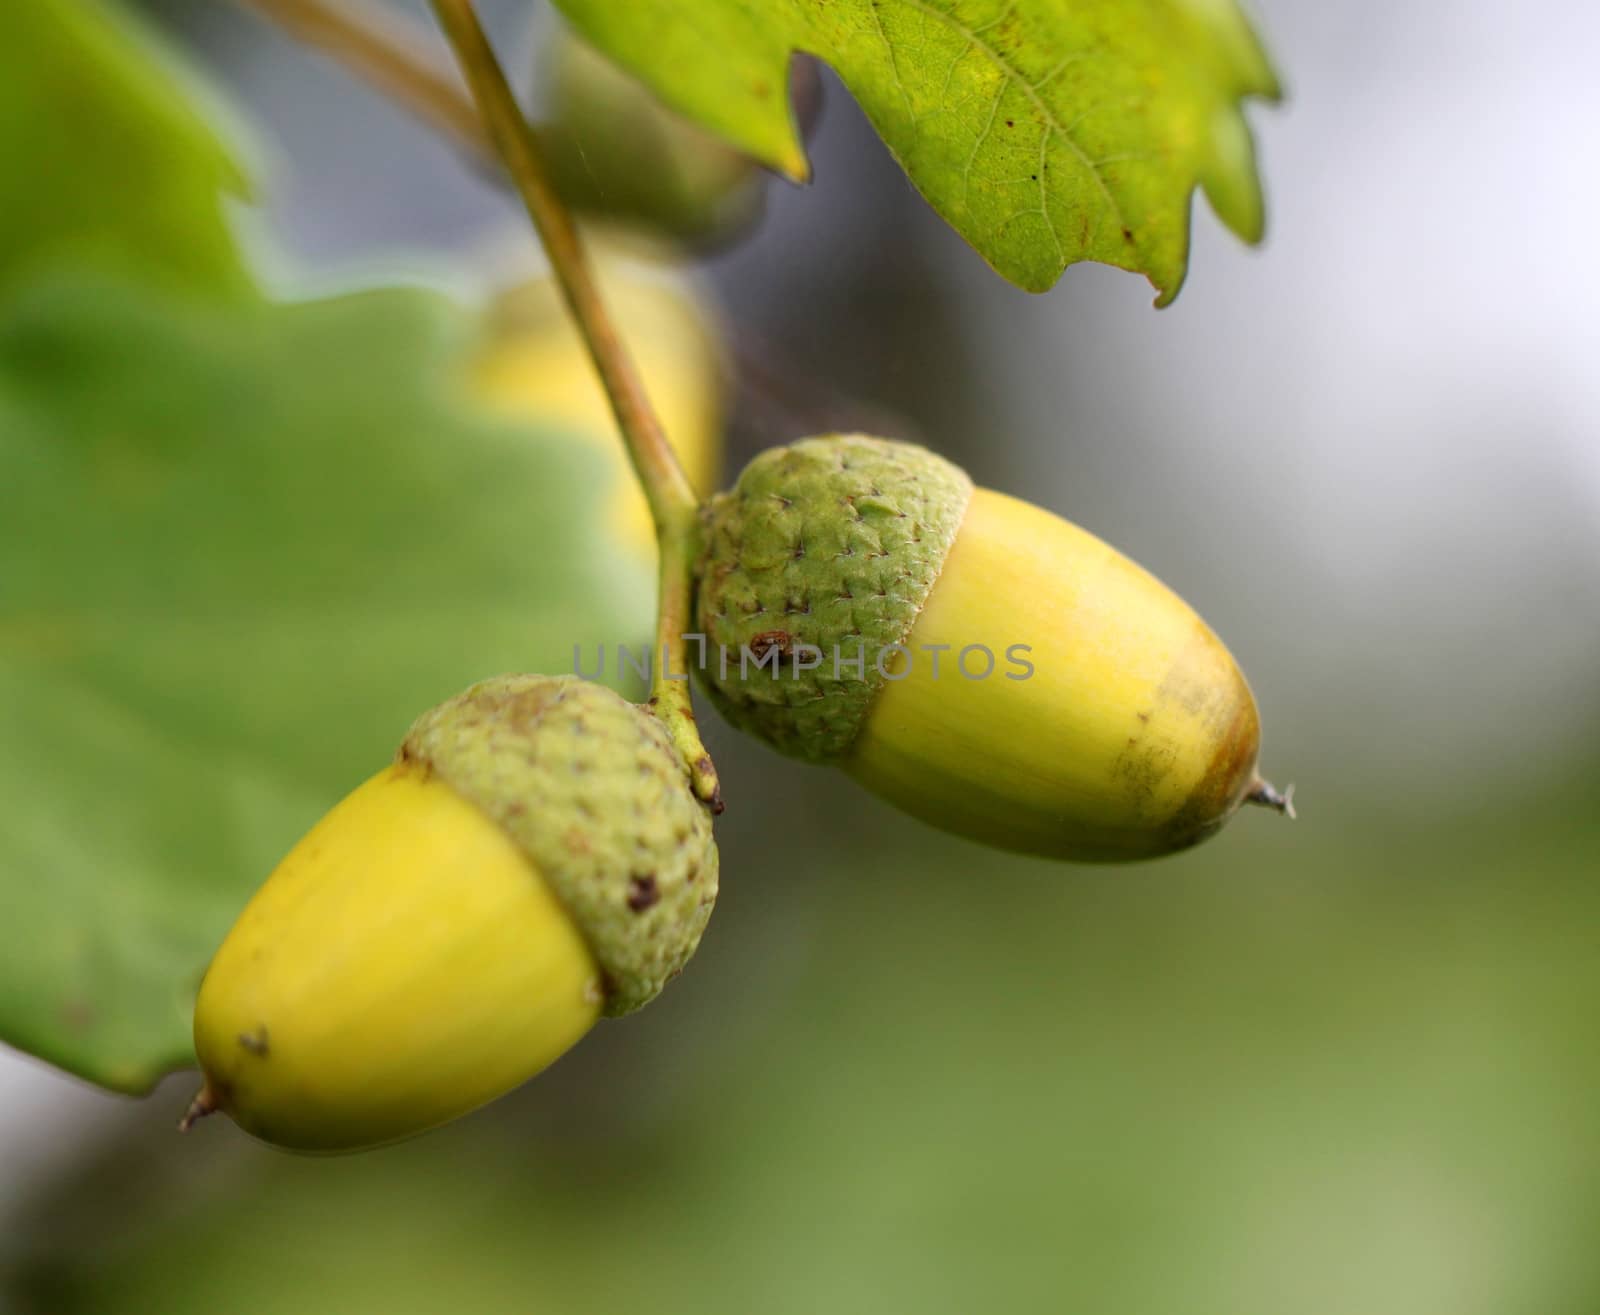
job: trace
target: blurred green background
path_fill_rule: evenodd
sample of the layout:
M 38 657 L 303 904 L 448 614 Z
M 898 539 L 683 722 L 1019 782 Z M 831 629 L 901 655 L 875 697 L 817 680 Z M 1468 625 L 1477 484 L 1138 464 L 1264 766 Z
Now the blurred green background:
M 926 831 L 849 786 L 710 727 L 727 793 L 720 906 L 693 967 L 646 1013 L 599 1029 L 537 1082 L 464 1121 L 403 1147 L 343 1160 L 296 1159 L 253 1144 L 220 1119 L 176 1137 L 190 1077 L 129 1102 L 0 1052 L 0 1307 L 26 1315 L 482 1312 L 1082 1312 L 1097 1315 L 1588 1315 L 1600 1307 L 1596 1002 L 1600 1000 L 1600 468 L 1592 271 L 1574 257 L 1594 180 L 1573 176 L 1580 128 L 1600 107 L 1578 54 L 1595 16 L 1554 0 L 1509 15 L 1487 1 L 1327 7 L 1263 0 L 1263 27 L 1292 88 L 1286 110 L 1256 115 L 1273 213 L 1266 249 L 1245 253 L 1197 209 L 1194 270 L 1175 308 L 1155 314 L 1141 280 L 1082 267 L 1042 299 L 1006 287 L 924 209 L 835 84 L 827 84 L 811 189 L 771 186 L 755 233 L 697 258 L 727 325 L 731 468 L 758 447 L 818 428 L 890 425 L 1107 537 L 1181 591 L 1234 647 L 1262 702 L 1269 774 L 1299 784 L 1300 822 L 1246 815 L 1201 850 L 1149 866 L 1082 869 L 1008 857 Z M 406 119 L 231 7 L 166 0 L 149 13 L 250 119 L 266 177 L 263 226 L 302 282 L 401 277 L 453 285 L 504 245 L 506 280 L 526 263 L 509 200 Z M 522 4 L 485 6 L 510 49 L 532 49 Z

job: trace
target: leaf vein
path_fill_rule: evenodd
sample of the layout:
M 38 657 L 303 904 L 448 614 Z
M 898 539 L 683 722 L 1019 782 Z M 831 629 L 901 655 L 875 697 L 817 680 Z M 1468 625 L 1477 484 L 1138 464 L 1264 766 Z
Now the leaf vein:
M 884 27 L 881 11 L 882 0 L 869 0 L 869 6 L 876 31 L 886 50 L 889 66 L 904 105 L 910 125 L 915 129 L 917 118 L 909 91 L 899 68 L 897 48 Z
M 1045 160 L 1050 135 L 1058 137 L 1092 180 L 1122 230 L 1129 227 L 1118 202 L 1095 163 L 1074 139 L 1039 90 L 1072 61 L 1068 60 L 1038 84 L 1030 83 L 1025 74 L 992 44 L 982 38 L 981 33 L 1000 23 L 1013 12 L 1014 6 L 989 23 L 976 28 L 968 26 L 953 14 L 936 8 L 926 0 L 896 0 L 901 3 L 945 24 L 966 38 L 969 43 L 987 57 L 1006 79 L 1019 87 L 1041 117 L 1045 130 L 1041 148 L 1041 161 Z M 1060 258 L 1064 249 L 1048 209 L 1047 184 L 1042 166 L 1039 179 L 1040 207 Z M 993 115 L 973 152 L 963 176 L 964 196 L 969 190 L 970 172 L 979 149 L 993 123 Z M 878 17 L 879 0 L 873 0 L 874 16 Z M 879 32 L 887 39 L 879 17 Z

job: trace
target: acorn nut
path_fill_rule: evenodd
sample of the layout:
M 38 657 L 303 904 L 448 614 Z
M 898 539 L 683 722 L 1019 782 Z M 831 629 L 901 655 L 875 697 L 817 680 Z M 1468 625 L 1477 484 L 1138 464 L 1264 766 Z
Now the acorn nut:
M 656 717 L 605 688 L 572 676 L 514 675 L 485 681 L 418 718 L 392 762 L 328 813 L 288 854 L 246 907 L 205 973 L 195 1011 L 194 1038 L 206 1083 L 184 1123 L 219 1108 L 260 1139 L 303 1151 L 349 1150 L 399 1140 L 461 1115 L 522 1083 L 559 1057 L 602 1015 L 624 1015 L 650 1001 L 694 953 L 719 885 L 717 854 L 707 811 L 691 794 L 686 771 Z
M 1002 848 L 1063 859 L 1105 861 L 1152 857 L 1191 846 L 1217 831 L 1247 798 L 1287 809 L 1289 801 L 1256 775 L 1260 723 L 1252 693 L 1224 644 L 1175 593 L 1095 536 L 1048 511 L 973 484 L 960 468 L 920 446 L 860 435 L 829 435 L 766 451 L 708 505 L 695 611 L 708 648 L 699 676 L 727 719 L 794 757 L 839 766 L 880 795 L 931 824 Z

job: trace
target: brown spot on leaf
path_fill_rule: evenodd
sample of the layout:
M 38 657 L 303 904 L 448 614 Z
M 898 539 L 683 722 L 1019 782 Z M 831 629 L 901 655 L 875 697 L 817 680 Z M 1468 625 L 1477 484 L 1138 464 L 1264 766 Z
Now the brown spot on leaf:
M 95 1011 L 89 1002 L 81 998 L 67 1000 L 62 1006 L 60 1015 L 62 1024 L 70 1031 L 77 1033 L 88 1031 L 93 1025 L 96 1017 Z

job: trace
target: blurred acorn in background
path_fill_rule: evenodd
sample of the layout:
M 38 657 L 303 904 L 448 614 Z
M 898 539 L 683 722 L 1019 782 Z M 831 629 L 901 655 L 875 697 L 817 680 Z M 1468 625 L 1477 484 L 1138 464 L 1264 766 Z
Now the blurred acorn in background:
M 613 231 L 588 234 L 597 276 L 613 317 L 691 485 L 702 493 L 719 481 L 723 450 L 726 365 L 716 316 L 704 294 L 661 246 Z M 502 415 L 565 425 L 607 452 L 615 473 L 607 513 L 614 529 L 633 550 L 655 562 L 655 537 L 648 505 L 632 471 L 612 411 L 589 354 L 572 323 L 553 278 L 547 275 L 516 284 L 498 295 L 489 307 L 484 338 L 469 365 L 468 387 L 479 401 Z
M 646 86 L 564 25 L 540 45 L 540 82 L 546 89 L 541 138 L 555 185 L 573 209 L 596 218 L 626 223 L 690 246 L 715 246 L 738 240 L 753 228 L 763 212 L 768 173 L 750 158 L 663 104 Z M 815 62 L 801 56 L 793 61 L 790 91 L 802 134 L 814 124 L 820 108 L 821 86 Z

